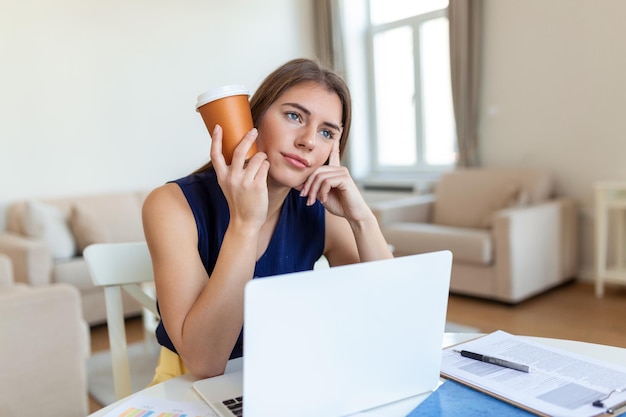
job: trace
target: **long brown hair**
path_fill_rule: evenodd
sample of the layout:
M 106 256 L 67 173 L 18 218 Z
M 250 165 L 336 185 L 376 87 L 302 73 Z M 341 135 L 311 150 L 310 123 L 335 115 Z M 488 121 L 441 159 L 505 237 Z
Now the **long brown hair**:
M 313 60 L 300 58 L 289 61 L 278 68 L 266 77 L 257 90 L 250 101 L 253 122 L 256 127 L 267 110 L 284 92 L 293 87 L 304 82 L 314 82 L 332 92 L 336 93 L 340 99 L 342 106 L 342 133 L 340 139 L 340 156 L 342 156 L 348 140 L 351 123 L 352 111 L 350 92 L 344 80 L 336 73 Z M 213 166 L 211 160 L 193 173 L 205 172 Z

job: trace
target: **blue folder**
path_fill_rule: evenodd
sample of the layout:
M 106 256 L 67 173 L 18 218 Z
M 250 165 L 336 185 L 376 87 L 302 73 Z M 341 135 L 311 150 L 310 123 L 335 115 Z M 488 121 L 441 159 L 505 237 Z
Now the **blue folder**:
M 534 414 L 464 385 L 452 380 L 446 380 L 443 384 L 436 389 L 431 395 L 414 409 L 407 417 L 447 417 L 452 416 L 475 417 L 505 416 L 520 417 L 534 416 Z

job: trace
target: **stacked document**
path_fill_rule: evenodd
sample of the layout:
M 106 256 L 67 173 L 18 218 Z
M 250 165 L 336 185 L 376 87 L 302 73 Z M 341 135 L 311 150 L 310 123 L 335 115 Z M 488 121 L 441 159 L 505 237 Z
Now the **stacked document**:
M 606 414 L 618 415 L 626 410 L 626 368 L 546 345 L 501 331 L 497 331 L 485 336 L 445 349 L 443 353 L 441 373 L 443 377 L 455 380 L 539 415 L 571 417 L 588 417 Z

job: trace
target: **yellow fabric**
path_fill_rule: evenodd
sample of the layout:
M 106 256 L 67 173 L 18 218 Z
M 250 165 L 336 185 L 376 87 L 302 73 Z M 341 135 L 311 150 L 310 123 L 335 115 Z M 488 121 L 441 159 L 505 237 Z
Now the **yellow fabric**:
M 155 375 L 152 381 L 148 386 L 152 386 L 178 376 L 188 373 L 188 369 L 187 369 L 179 355 L 165 347 L 161 347 L 157 366 L 155 370 Z

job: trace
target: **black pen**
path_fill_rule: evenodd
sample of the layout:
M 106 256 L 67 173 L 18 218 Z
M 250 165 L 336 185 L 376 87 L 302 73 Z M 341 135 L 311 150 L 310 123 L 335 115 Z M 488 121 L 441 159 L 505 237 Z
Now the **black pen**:
M 460 351 L 456 350 L 454 351 L 460 353 L 464 357 L 465 357 L 483 362 L 492 364 L 511 369 L 517 370 L 522 372 L 529 373 L 530 371 L 529 366 L 506 360 L 485 355 L 464 350 Z

